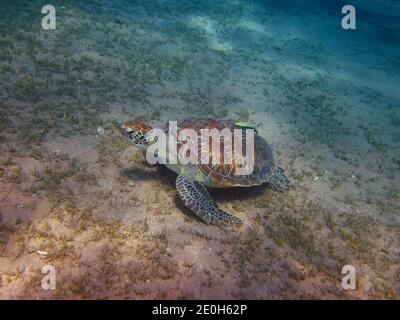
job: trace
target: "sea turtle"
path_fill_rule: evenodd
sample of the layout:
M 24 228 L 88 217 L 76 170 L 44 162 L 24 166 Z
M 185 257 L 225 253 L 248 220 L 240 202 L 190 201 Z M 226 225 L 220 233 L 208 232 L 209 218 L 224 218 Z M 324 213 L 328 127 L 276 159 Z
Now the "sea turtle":
M 235 175 L 235 162 L 233 158 L 226 160 L 222 157 L 221 164 L 191 163 L 183 164 L 179 161 L 176 165 L 168 164 L 167 158 L 171 155 L 169 150 L 163 154 L 161 150 L 157 156 L 165 159 L 165 165 L 178 174 L 176 181 L 176 187 L 179 197 L 189 209 L 208 224 L 225 224 L 229 225 L 242 224 L 242 220 L 219 208 L 217 204 L 211 197 L 206 188 L 223 188 L 256 186 L 267 183 L 276 190 L 282 191 L 288 188 L 289 182 L 282 169 L 276 163 L 271 149 L 265 140 L 254 129 L 254 169 L 249 175 Z M 139 120 L 132 120 L 125 123 L 121 128 L 121 133 L 127 138 L 129 143 L 145 151 L 157 140 L 152 133 L 151 127 Z M 199 135 L 199 140 L 202 133 L 201 129 L 216 129 L 220 131 L 226 128 L 233 133 L 234 129 L 250 128 L 240 123 L 223 120 L 196 118 L 177 120 L 177 132 L 186 129 L 191 129 Z M 243 149 L 243 155 L 245 152 L 245 144 L 246 136 L 242 129 Z M 164 131 L 167 137 L 171 134 L 167 122 Z M 178 151 L 185 145 L 178 140 L 176 144 Z M 222 151 L 224 147 L 224 141 L 219 136 Z

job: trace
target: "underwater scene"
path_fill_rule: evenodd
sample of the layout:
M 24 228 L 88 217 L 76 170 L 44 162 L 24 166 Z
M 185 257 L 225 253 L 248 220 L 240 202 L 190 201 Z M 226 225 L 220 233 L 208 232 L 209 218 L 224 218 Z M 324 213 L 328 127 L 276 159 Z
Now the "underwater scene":
M 140 0 L 46 1 L 0 0 L 0 299 L 400 299 L 400 2 L 392 0 L 285 0 L 217 0 Z M 182 129 L 223 128 L 228 122 L 232 127 L 252 129 L 256 136 L 254 172 L 238 180 L 225 167 L 182 164 L 171 166 L 148 163 L 146 149 L 160 141 L 146 135 L 151 128 L 161 128 L 175 120 Z

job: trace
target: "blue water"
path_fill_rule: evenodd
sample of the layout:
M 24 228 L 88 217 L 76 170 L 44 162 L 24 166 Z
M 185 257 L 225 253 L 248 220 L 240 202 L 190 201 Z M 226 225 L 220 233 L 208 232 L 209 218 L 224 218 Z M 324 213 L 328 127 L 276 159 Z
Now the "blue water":
M 400 152 L 400 2 L 387 0 L 371 1 L 204 1 L 51 1 L 56 10 L 56 30 L 42 30 L 42 8 L 46 1 L 3 1 L 0 5 L 0 273 L 0 298 L 256 298 L 399 298 L 398 267 L 400 192 L 399 184 Z M 127 145 L 118 132 L 118 125 L 129 119 L 138 119 L 157 128 L 167 121 L 194 116 L 244 121 L 255 127 L 270 145 L 294 187 L 282 195 L 267 188 L 211 192 L 212 197 L 223 207 L 244 220 L 244 227 L 234 231 L 207 225 L 195 219 L 178 200 L 174 185 L 174 175 L 164 168 L 149 167 L 139 151 Z M 61 289 L 54 293 L 44 292 L 33 286 L 44 261 L 60 265 Z M 359 288 L 352 293 L 340 288 L 340 269 L 345 264 L 354 264 L 359 272 Z M 342 29 L 342 6 L 352 4 L 356 11 L 356 30 Z

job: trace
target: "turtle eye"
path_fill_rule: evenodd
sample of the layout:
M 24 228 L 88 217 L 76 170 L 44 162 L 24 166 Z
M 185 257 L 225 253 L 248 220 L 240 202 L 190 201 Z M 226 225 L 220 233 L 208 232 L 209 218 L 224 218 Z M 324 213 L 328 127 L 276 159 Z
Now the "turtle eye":
M 132 140 L 133 138 L 134 131 L 132 130 L 127 130 L 126 133 L 128 137 L 128 138 Z

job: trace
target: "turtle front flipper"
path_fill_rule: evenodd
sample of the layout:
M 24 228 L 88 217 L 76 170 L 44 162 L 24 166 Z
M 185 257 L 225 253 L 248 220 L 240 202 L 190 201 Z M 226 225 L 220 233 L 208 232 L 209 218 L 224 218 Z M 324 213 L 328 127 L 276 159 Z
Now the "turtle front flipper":
M 243 224 L 242 220 L 220 209 L 215 201 L 210 196 L 207 190 L 203 185 L 184 176 L 179 175 L 176 180 L 176 188 L 180 198 L 189 209 L 205 222 L 209 224 L 215 224 L 219 225 L 223 224 L 228 225 Z

